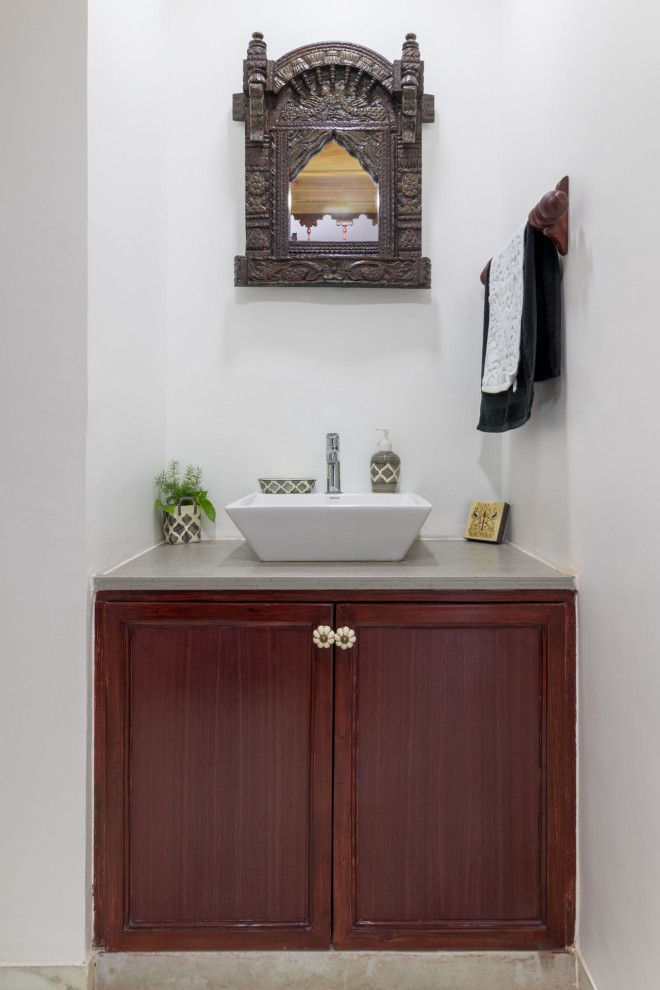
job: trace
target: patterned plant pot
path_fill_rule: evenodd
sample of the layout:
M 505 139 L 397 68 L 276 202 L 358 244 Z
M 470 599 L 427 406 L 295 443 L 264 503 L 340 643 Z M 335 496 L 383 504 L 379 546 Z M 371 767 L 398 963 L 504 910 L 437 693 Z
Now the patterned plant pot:
M 189 500 L 179 499 L 172 512 L 163 512 L 163 525 L 165 542 L 172 544 L 186 544 L 192 542 L 199 542 L 201 535 L 201 508 L 195 501 L 191 504 Z

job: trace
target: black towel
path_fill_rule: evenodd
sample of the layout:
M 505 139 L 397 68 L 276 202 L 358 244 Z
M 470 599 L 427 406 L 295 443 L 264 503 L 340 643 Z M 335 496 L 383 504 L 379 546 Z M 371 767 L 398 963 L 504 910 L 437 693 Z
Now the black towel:
M 523 299 L 520 354 L 516 392 L 512 388 L 500 393 L 481 393 L 481 411 L 477 429 L 483 432 L 499 433 L 520 427 L 530 418 L 534 392 L 534 381 L 543 381 L 559 376 L 561 363 L 561 270 L 557 249 L 547 237 L 527 223 L 525 233 L 523 283 Z M 489 319 L 489 266 L 486 282 L 481 378 L 483 378 Z

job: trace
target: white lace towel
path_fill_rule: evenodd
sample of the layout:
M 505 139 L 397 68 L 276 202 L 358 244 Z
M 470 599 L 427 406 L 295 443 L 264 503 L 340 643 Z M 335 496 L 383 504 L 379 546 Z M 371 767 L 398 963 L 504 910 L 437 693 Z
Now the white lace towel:
M 495 393 L 506 391 L 511 387 L 516 391 L 516 379 L 519 362 L 523 298 L 523 274 L 525 222 L 491 260 L 489 280 L 489 320 L 482 386 L 482 392 Z

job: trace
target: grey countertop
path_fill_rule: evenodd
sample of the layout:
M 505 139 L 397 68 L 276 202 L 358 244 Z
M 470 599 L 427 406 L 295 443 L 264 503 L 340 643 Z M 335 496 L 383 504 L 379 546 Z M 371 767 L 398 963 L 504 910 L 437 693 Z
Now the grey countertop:
M 525 589 L 548 590 L 575 590 L 576 583 L 574 574 L 560 570 L 509 544 L 493 545 L 456 539 L 416 540 L 403 561 L 394 562 L 261 562 L 243 539 L 208 541 L 183 546 L 161 544 L 120 565 L 96 575 L 93 583 L 97 591 L 208 590 L 506 590 Z

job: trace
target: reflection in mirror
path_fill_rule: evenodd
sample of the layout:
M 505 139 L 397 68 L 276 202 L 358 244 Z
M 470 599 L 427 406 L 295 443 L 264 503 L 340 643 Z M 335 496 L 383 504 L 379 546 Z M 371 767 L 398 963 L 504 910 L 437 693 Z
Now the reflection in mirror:
M 292 241 L 378 241 L 378 212 L 379 206 L 378 185 L 362 167 L 357 159 L 351 155 L 333 139 L 314 157 L 290 184 L 290 236 Z

